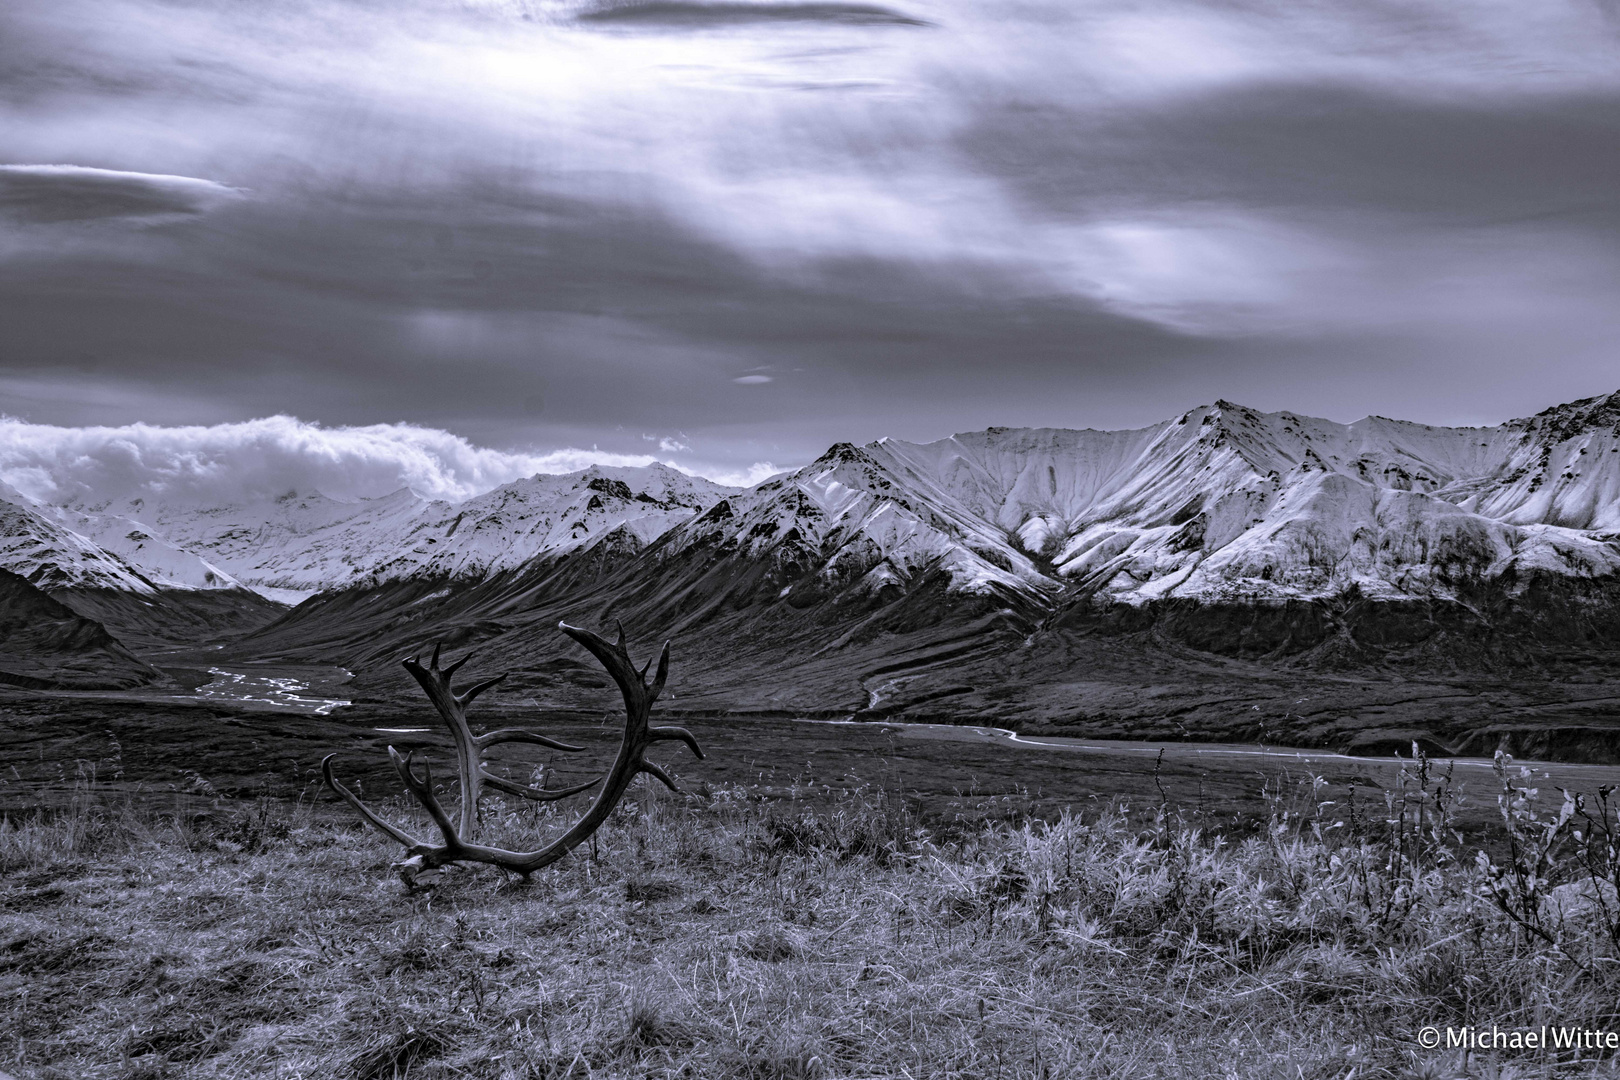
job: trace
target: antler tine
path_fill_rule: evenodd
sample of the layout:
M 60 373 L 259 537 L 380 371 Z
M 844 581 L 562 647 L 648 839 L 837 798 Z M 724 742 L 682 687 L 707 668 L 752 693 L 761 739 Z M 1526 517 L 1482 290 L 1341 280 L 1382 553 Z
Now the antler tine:
M 601 782 L 601 777 L 567 788 L 551 790 L 524 785 L 486 772 L 483 778 L 489 785 L 505 792 L 538 802 L 556 801 L 579 793 L 594 787 Z
M 424 761 L 424 779 L 418 780 L 412 767 L 414 752 L 402 755 L 391 745 L 388 750 L 395 768 L 408 789 L 423 805 L 443 835 L 447 847 L 454 848 L 461 846 L 461 839 L 448 815 L 432 791 L 431 765 Z
M 649 689 L 650 696 L 655 699 L 660 695 L 666 683 L 669 669 L 669 660 L 670 642 L 666 640 L 659 658 L 658 665 L 654 680 Z M 699 753 L 700 759 L 703 754 Z
M 559 622 L 559 628 L 579 643 L 595 656 L 625 695 L 626 708 L 632 713 L 642 710 L 647 703 L 640 700 L 645 694 L 645 686 L 634 666 L 623 643 L 621 627 L 621 641 L 613 643 L 591 631 Z
M 493 731 L 477 737 L 475 741 L 481 749 L 497 744 L 514 742 L 531 743 L 566 752 L 581 752 L 583 747 L 562 742 L 524 729 L 512 728 Z
M 442 642 L 435 642 L 433 652 L 431 656 L 429 667 L 430 670 L 438 670 L 441 650 L 442 646 Z
M 622 650 L 626 648 L 627 639 L 625 630 L 621 621 L 616 619 L 615 624 L 617 631 L 617 646 Z
M 682 741 L 687 745 L 698 759 L 703 760 L 706 756 L 692 733 L 684 728 L 672 726 L 649 727 L 649 733 L 652 739 L 658 741 Z
M 640 764 L 640 771 L 657 779 L 673 792 L 683 795 L 687 794 L 662 768 L 655 763 L 643 760 Z
M 588 629 L 573 626 L 564 622 L 559 622 L 558 628 L 583 646 L 605 664 L 608 662 L 606 658 L 625 651 L 622 643 L 614 643 Z
M 333 753 L 322 759 L 321 766 L 324 780 L 328 787 L 356 810 L 366 822 L 392 839 L 408 848 L 420 846 L 420 842 L 382 819 L 369 808 L 352 792 L 335 778 L 332 762 L 337 755 Z
M 456 696 L 456 702 L 464 708 L 469 705 L 480 695 L 487 690 L 507 679 L 508 674 L 504 673 L 475 684 L 460 694 Z
M 474 652 L 470 651 L 452 664 L 443 669 L 444 678 L 448 681 L 455 673 L 472 658 Z
M 456 751 L 461 800 L 459 815 L 462 833 L 470 835 L 476 823 L 476 812 L 479 794 L 479 783 L 477 778 L 478 750 L 475 739 L 467 722 L 465 707 L 451 691 L 449 680 L 438 666 L 440 650 L 436 644 L 430 667 L 425 668 L 412 659 L 403 663 L 449 729 Z

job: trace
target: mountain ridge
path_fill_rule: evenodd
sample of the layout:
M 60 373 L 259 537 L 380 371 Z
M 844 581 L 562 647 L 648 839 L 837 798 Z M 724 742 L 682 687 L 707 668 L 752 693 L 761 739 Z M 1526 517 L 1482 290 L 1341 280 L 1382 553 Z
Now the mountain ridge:
M 1469 687 L 1495 686 L 1494 713 L 1533 724 L 1566 714 L 1524 698 L 1526 685 L 1554 698 L 1576 683 L 1620 672 L 1620 395 L 1612 393 L 1491 427 L 1447 428 L 1371 416 L 1350 425 L 1219 401 L 1131 431 L 989 428 L 928 442 L 837 443 L 812 462 L 746 489 L 726 489 L 665 469 L 606 469 L 523 479 L 454 506 L 404 492 L 342 507 L 307 494 L 288 497 L 267 536 L 301 513 L 319 524 L 259 560 L 266 573 L 333 572 L 338 583 L 227 646 L 223 658 L 337 662 L 359 673 L 353 692 L 390 698 L 410 692 L 394 661 L 438 641 L 514 673 L 502 692 L 580 706 L 595 690 L 555 623 L 625 624 L 641 637 L 675 637 L 689 667 L 673 689 L 686 708 L 1047 725 L 1097 736 L 1144 732 L 1252 739 L 1287 729 L 1308 745 L 1342 745 L 1395 722 L 1421 730 L 1412 700 L 1438 710 L 1431 735 L 1459 746 L 1492 730 Z M 240 507 L 192 533 L 219 541 L 208 554 L 255 550 Z M 1234 701 L 1279 702 L 1316 700 L 1308 722 L 1283 706 L 1257 729 Z M 1611 737 L 1568 735 L 1584 747 Z M 1581 705 L 1582 725 L 1605 707 Z
M 1357 585 L 1380 595 L 1407 595 L 1433 575 L 1400 569 L 1429 561 L 1423 550 L 1436 537 L 1452 563 L 1483 562 L 1485 571 L 1506 559 L 1587 576 L 1614 572 L 1611 533 L 1620 533 L 1620 396 L 1619 392 L 1561 405 L 1493 427 L 1441 427 L 1372 416 L 1345 425 L 1286 411 L 1266 413 L 1221 399 L 1147 427 L 1123 430 L 993 427 L 921 444 L 886 438 L 865 445 L 837 444 L 811 464 L 746 489 L 726 488 L 659 464 L 526 477 L 456 504 L 427 499 L 406 488 L 378 498 L 342 501 L 311 491 L 239 506 L 181 507 L 128 498 L 90 507 L 36 508 L 86 539 L 100 538 L 110 565 L 186 587 L 253 587 L 296 600 L 314 592 L 410 577 L 475 578 L 584 550 L 621 527 L 621 543 L 646 547 L 723 502 L 760 532 L 824 541 L 835 522 L 870 541 L 872 585 L 936 557 L 949 564 L 958 587 L 973 590 L 993 582 L 1030 592 L 1106 587 L 1122 602 L 1145 602 L 1167 595 L 1300 597 Z M 1351 552 L 1360 526 L 1373 526 L 1372 551 Z M 140 590 L 108 569 L 96 584 Z M 1340 575 L 1316 573 L 1325 560 L 1345 564 Z M 837 567 L 866 562 L 852 547 Z

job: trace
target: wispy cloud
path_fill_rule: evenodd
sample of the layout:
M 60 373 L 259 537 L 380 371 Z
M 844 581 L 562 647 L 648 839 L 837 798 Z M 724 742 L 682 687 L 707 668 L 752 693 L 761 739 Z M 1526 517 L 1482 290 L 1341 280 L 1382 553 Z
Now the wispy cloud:
M 578 17 L 582 23 L 625 24 L 672 29 L 698 29 L 717 26 L 796 22 L 920 27 L 929 25 L 926 21 L 893 8 L 874 4 L 835 2 L 773 2 L 766 0 L 633 0 L 629 2 L 611 3 L 587 10 Z
M 496 446 L 602 446 L 622 455 L 653 449 L 637 433 L 679 431 L 738 471 L 758 460 L 805 461 L 834 438 L 920 437 L 1004 423 L 1110 426 L 1149 422 L 1218 395 L 1352 419 L 1360 410 L 1446 421 L 1611 390 L 1620 278 L 1618 20 L 1590 0 L 1413 0 L 1402 4 L 1213 0 L 901 0 L 876 4 L 787 0 L 663 0 L 617 7 L 601 0 L 193 0 L 14 0 L 0 5 L 0 161 L 42 163 L 0 177 L 0 215 L 29 225 L 0 238 L 0 409 L 57 424 L 236 420 L 276 411 L 358 428 L 399 417 Z
M 28 223 L 59 223 L 109 218 L 162 219 L 178 215 L 200 214 L 244 196 L 244 192 L 206 179 L 75 166 L 10 164 L 0 166 L 0 216 Z

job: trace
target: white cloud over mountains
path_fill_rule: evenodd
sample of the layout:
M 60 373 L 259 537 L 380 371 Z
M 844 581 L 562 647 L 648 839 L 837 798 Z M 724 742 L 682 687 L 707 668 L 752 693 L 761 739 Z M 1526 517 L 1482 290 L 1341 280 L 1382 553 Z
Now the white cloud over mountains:
M 329 428 L 285 415 L 206 426 L 164 427 L 142 424 L 113 427 L 63 427 L 0 417 L 0 479 L 35 500 L 60 505 L 96 506 L 117 499 L 140 497 L 208 506 L 317 490 L 334 498 L 376 497 L 408 486 L 426 497 L 460 501 L 526 475 L 575 471 L 596 464 L 638 466 L 652 463 L 656 457 L 571 448 L 545 452 L 506 451 L 477 446 L 451 432 L 401 423 Z M 763 463 L 741 474 L 713 477 L 723 483 L 753 482 L 775 470 Z

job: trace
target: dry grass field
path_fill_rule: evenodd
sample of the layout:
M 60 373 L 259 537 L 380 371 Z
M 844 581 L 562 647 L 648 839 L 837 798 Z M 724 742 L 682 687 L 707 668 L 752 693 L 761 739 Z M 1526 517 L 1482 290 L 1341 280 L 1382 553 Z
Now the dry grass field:
M 1120 807 L 1037 820 L 1014 797 L 987 798 L 960 819 L 924 819 L 886 792 L 805 789 L 765 798 L 746 786 L 703 787 L 686 801 L 640 783 L 592 844 L 526 883 L 490 868 L 452 869 L 412 892 L 389 869 L 399 850 L 356 823 L 282 801 L 223 800 L 210 816 L 117 804 L 89 789 L 65 812 L 5 820 L 0 844 L 0 1066 L 23 1078 L 427 1078 L 1236 1077 L 1322 1078 L 1612 1075 L 1610 1059 L 1596 1051 L 1425 1051 L 1416 1039 L 1423 1025 L 1620 1027 L 1614 895 L 1587 879 L 1614 871 L 1605 831 L 1576 813 L 1559 825 L 1558 798 L 1530 795 L 1508 769 L 1508 844 L 1491 872 L 1454 833 L 1446 783 L 1414 774 L 1355 810 L 1306 781 L 1272 797 L 1268 824 L 1240 838 L 1215 835 L 1179 814 Z M 570 810 L 502 807 L 485 827 L 494 839 L 519 844 L 568 820 Z

